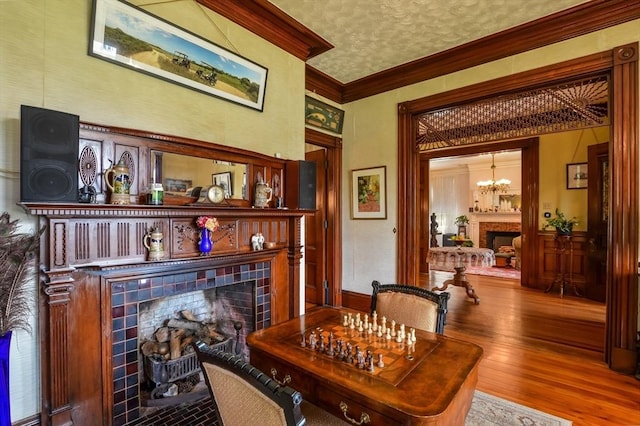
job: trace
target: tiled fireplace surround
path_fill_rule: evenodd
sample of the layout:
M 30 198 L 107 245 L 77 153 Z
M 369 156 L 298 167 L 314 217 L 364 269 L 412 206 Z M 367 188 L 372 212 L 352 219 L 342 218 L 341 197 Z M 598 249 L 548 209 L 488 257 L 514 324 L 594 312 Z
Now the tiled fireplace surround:
M 255 328 L 260 329 L 298 315 L 300 308 L 301 218 L 306 213 L 294 210 L 191 207 L 114 206 L 69 204 L 57 205 L 31 203 L 24 206 L 47 229 L 42 240 L 41 259 L 42 294 L 39 312 L 40 322 L 42 386 L 42 424 L 59 425 L 80 425 L 89 424 L 124 425 L 138 418 L 141 410 L 140 389 L 142 374 L 140 358 L 139 304 L 170 295 L 186 294 L 197 290 L 248 287 L 240 284 L 252 283 L 255 305 Z M 190 233 L 194 232 L 195 218 L 202 214 L 216 215 L 222 226 L 212 253 L 205 257 L 200 256 Z M 166 258 L 157 262 L 148 262 L 142 240 L 148 229 L 159 226 L 164 234 Z M 251 235 L 261 231 L 267 240 L 276 242 L 276 248 L 256 251 L 250 249 Z M 181 305 L 176 311 L 189 308 Z
M 223 288 L 233 291 L 233 287 L 244 287 L 239 284 L 250 282 L 255 283 L 255 306 L 247 307 L 239 306 L 230 308 L 237 313 L 228 313 L 244 323 L 241 338 L 242 342 L 248 333 L 254 329 L 254 324 L 247 324 L 246 318 L 242 318 L 241 311 L 245 308 L 255 311 L 255 329 L 261 329 L 270 325 L 270 278 L 271 274 L 269 262 L 258 262 L 226 267 L 214 268 L 185 273 L 171 274 L 153 277 L 145 277 L 124 281 L 111 282 L 111 314 L 112 332 L 111 336 L 112 354 L 113 399 L 113 425 L 126 425 L 140 416 L 141 400 L 139 391 L 143 375 L 142 359 L 140 354 L 139 313 L 141 304 L 158 299 L 217 288 Z M 175 305 L 173 312 L 190 307 Z

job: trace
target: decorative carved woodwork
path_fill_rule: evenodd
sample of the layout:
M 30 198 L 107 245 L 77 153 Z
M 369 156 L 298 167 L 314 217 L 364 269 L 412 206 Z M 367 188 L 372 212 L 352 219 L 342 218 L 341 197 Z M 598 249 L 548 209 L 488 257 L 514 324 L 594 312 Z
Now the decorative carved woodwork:
M 80 143 L 88 143 L 101 153 L 100 162 L 126 151 L 132 154 L 132 160 L 138 167 L 132 191 L 132 205 L 64 203 L 24 203 L 23 207 L 47 227 L 41 246 L 41 278 L 43 295 L 39 307 L 42 373 L 42 424 L 61 425 L 98 423 L 107 425 L 120 422 L 121 408 L 115 409 L 116 399 L 112 346 L 112 315 L 110 294 L 112 283 L 124 280 L 134 281 L 169 274 L 203 273 L 213 269 L 228 271 L 239 265 L 268 265 L 270 293 L 269 312 L 258 312 L 258 323 L 275 324 L 299 315 L 300 307 L 301 217 L 309 211 L 270 208 L 256 209 L 241 204 L 221 206 L 206 205 L 160 206 L 135 204 L 136 195 L 150 180 L 150 150 L 160 150 L 212 158 L 223 154 L 227 160 L 248 163 L 249 183 L 258 169 L 267 179 L 276 174 L 284 179 L 284 161 L 248 151 L 176 137 L 82 123 Z M 216 216 L 222 227 L 212 235 L 215 241 L 212 254 L 201 257 L 197 248 L 198 230 L 195 220 L 200 215 Z M 159 261 L 147 261 L 147 251 L 143 244 L 144 237 L 151 228 L 158 228 L 163 234 L 165 257 Z M 251 235 L 261 232 L 267 241 L 276 242 L 276 248 L 254 251 L 250 247 Z

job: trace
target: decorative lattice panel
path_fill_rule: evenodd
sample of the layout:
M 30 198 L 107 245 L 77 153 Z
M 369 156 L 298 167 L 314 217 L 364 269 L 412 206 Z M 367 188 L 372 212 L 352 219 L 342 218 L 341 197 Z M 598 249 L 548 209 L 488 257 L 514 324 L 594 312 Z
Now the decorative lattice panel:
M 609 80 L 606 75 L 513 94 L 508 94 L 477 102 L 434 111 L 430 111 L 419 116 L 417 122 L 417 149 L 421 151 L 500 140 L 518 138 L 609 124 Z

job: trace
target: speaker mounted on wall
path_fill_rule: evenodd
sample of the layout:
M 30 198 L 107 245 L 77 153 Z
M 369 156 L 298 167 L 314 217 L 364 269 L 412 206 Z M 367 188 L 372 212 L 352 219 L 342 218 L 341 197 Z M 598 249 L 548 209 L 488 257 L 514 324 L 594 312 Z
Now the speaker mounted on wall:
M 316 210 L 316 165 L 313 161 L 296 160 L 286 161 L 285 167 L 286 179 L 286 207 L 296 209 L 307 209 Z
M 21 105 L 21 201 L 52 202 L 78 202 L 78 165 L 79 143 L 79 116 L 62 112 L 35 107 Z

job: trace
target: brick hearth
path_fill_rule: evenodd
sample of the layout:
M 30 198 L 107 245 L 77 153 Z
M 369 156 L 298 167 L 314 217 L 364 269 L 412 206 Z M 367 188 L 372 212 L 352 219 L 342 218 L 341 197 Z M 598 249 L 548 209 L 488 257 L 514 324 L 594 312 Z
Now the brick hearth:
M 521 232 L 521 224 L 518 222 L 479 222 L 479 247 L 486 248 L 487 246 L 487 231 L 502 232 Z

